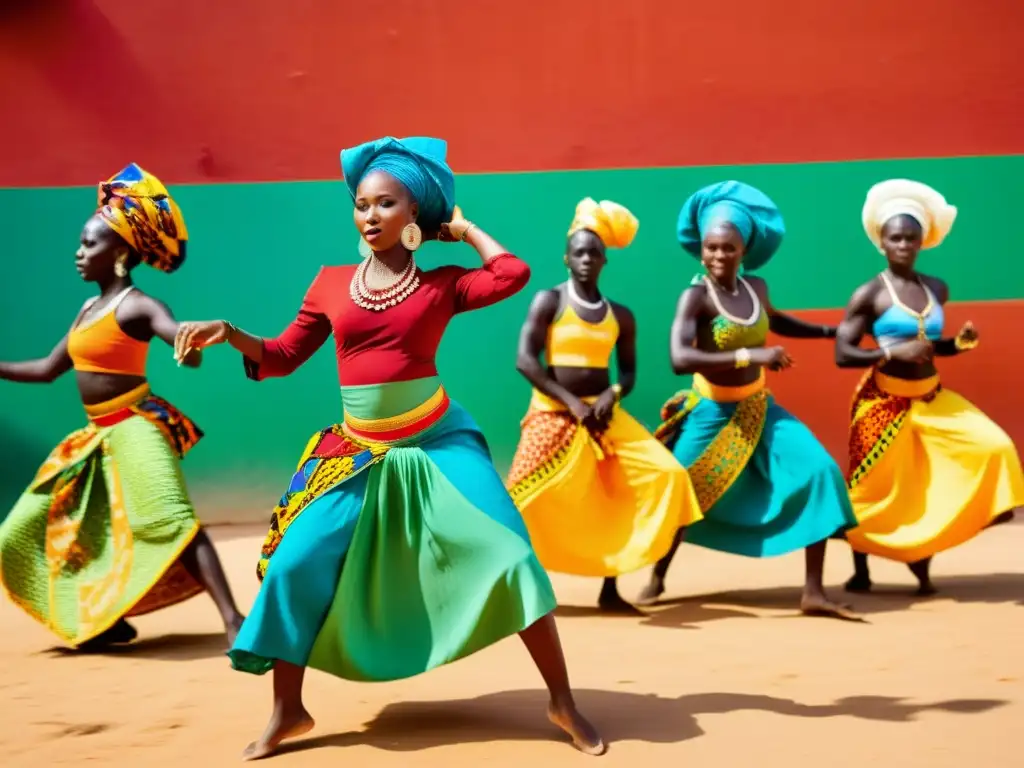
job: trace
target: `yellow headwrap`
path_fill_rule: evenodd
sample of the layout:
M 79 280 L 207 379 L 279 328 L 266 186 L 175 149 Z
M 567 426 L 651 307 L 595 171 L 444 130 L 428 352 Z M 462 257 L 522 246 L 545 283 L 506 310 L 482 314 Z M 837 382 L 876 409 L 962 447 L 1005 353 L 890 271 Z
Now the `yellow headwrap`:
M 188 235 L 182 213 L 160 180 L 133 163 L 99 185 L 98 199 L 99 207 L 98 213 L 139 255 L 143 262 L 169 274 L 179 268 L 185 259 Z
M 941 194 L 923 183 L 902 179 L 892 179 L 874 185 L 868 192 L 862 211 L 862 222 L 869 239 L 881 249 L 881 232 L 886 222 L 898 215 L 907 215 L 918 221 L 922 229 L 922 249 L 937 247 L 945 238 L 951 229 L 957 214 L 956 207 L 949 205 Z
M 639 221 L 627 208 L 611 201 L 604 200 L 599 203 L 588 197 L 580 201 L 576 208 L 575 216 L 568 233 L 570 237 L 578 231 L 587 230 L 594 232 L 602 241 L 606 247 L 625 248 L 632 242 L 639 228 Z

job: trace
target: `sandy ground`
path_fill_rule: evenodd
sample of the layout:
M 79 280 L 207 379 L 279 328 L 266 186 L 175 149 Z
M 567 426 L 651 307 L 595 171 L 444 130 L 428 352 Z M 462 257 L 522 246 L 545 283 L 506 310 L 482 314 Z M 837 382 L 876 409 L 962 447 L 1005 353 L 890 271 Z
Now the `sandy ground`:
M 910 599 L 910 575 L 893 564 L 875 564 L 880 594 L 855 600 L 871 623 L 853 624 L 794 616 L 802 568 L 801 555 L 756 562 L 684 547 L 669 578 L 669 600 L 642 617 L 608 618 L 591 610 L 598 581 L 554 577 L 560 600 L 560 627 L 580 705 L 601 728 L 611 745 L 607 756 L 588 759 L 563 743 L 544 720 L 544 688 L 517 638 L 509 639 L 466 660 L 415 679 L 387 684 L 353 684 L 312 672 L 307 682 L 307 703 L 319 722 L 315 732 L 269 766 L 466 766 L 581 765 L 716 765 L 803 766 L 819 760 L 830 767 L 939 768 L 972 764 L 989 768 L 1021 765 L 1012 736 L 1024 721 L 1024 524 L 1000 526 L 938 560 L 934 571 L 943 595 L 923 602 Z M 53 638 L 6 602 L 0 605 L 0 749 L 6 766 L 84 765 L 160 768 L 190 764 L 204 768 L 235 764 L 241 748 L 261 731 L 268 713 L 271 681 L 230 671 L 213 605 L 204 597 L 136 621 L 142 639 L 133 649 L 109 656 L 79 656 L 56 649 Z M 261 534 L 253 528 L 214 531 L 241 604 L 247 607 L 255 594 L 254 564 Z M 834 545 L 827 581 L 839 585 L 850 569 L 847 547 Z M 634 596 L 645 576 L 641 573 L 623 580 L 623 594 Z

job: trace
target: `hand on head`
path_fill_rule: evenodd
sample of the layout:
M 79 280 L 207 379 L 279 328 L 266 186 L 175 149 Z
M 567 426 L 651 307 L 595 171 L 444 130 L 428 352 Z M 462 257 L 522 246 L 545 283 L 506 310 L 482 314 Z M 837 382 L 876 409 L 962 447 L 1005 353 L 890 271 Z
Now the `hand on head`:
M 465 219 L 459 207 L 455 205 L 451 221 L 441 224 L 439 232 L 436 235 L 436 239 L 442 242 L 455 242 L 462 241 L 473 224 Z

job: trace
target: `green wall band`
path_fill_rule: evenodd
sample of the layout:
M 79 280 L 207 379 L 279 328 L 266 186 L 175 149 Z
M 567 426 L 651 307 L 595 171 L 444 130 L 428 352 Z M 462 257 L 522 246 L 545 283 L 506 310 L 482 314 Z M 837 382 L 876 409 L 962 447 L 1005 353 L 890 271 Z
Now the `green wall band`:
M 686 382 L 671 374 L 667 357 L 668 332 L 677 296 L 700 267 L 674 241 L 676 213 L 689 191 L 716 180 L 736 177 L 761 188 L 781 206 L 789 229 L 782 250 L 762 274 L 769 280 L 774 305 L 783 309 L 840 308 L 854 289 L 884 266 L 861 230 L 860 209 L 866 189 L 876 181 L 900 175 L 933 184 L 961 211 L 947 243 L 921 257 L 920 268 L 949 280 L 956 302 L 1024 298 L 1024 263 L 999 245 L 1006 225 L 1018 216 L 1024 156 L 927 160 L 473 175 L 460 176 L 457 195 L 465 213 L 530 263 L 534 274 L 527 289 L 507 302 L 454 320 L 439 354 L 439 369 L 452 394 L 476 417 L 503 472 L 511 458 L 530 388 L 513 369 L 518 331 L 533 293 L 566 278 L 561 257 L 574 206 L 582 196 L 613 199 L 631 208 L 641 220 L 638 238 L 627 251 L 612 251 L 602 285 L 605 293 L 635 310 L 639 326 L 639 380 L 626 406 L 641 420 L 652 425 L 663 400 Z M 341 181 L 176 186 L 171 189 L 183 208 L 191 237 L 188 261 L 179 273 L 168 277 L 141 268 L 135 273 L 140 286 L 168 303 L 180 320 L 225 318 L 254 333 L 275 336 L 294 316 L 304 292 L 321 264 L 356 262 L 357 235 L 350 218 L 350 203 Z M 187 412 L 208 434 L 183 465 L 204 517 L 262 519 L 281 493 L 309 434 L 341 417 L 333 351 L 328 345 L 292 377 L 258 384 L 245 380 L 238 355 L 229 349 L 211 350 L 199 372 L 175 367 L 168 347 L 154 343 L 149 364 L 154 390 Z M 80 229 L 95 204 L 95 188 L 0 189 L 0 221 L 8 234 L 0 318 L 4 332 L 0 360 L 43 357 L 61 337 L 92 288 L 79 282 L 72 263 Z M 54 443 L 85 422 L 71 374 L 50 387 L 0 383 L 0 515 L 8 509 Z M 473 266 L 476 257 L 466 246 L 429 244 L 417 258 L 424 268 L 451 262 Z M 848 401 L 849 390 L 822 395 Z M 799 416 L 800 402 L 787 404 Z M 803 368 L 793 376 L 814 376 Z

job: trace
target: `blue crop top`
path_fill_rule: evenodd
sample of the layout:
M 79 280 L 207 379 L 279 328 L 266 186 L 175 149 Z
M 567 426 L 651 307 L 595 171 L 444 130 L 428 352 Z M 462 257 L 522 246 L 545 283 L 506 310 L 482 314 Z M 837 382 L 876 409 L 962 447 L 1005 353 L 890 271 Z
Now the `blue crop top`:
M 872 334 L 880 347 L 885 348 L 906 340 L 923 337 L 936 342 L 940 339 L 944 326 L 944 313 L 943 308 L 927 285 L 921 283 L 927 297 L 927 304 L 921 312 L 914 311 L 899 299 L 894 287 L 886 274 L 882 272 L 880 276 L 890 295 L 893 304 L 874 321 L 872 328 Z

